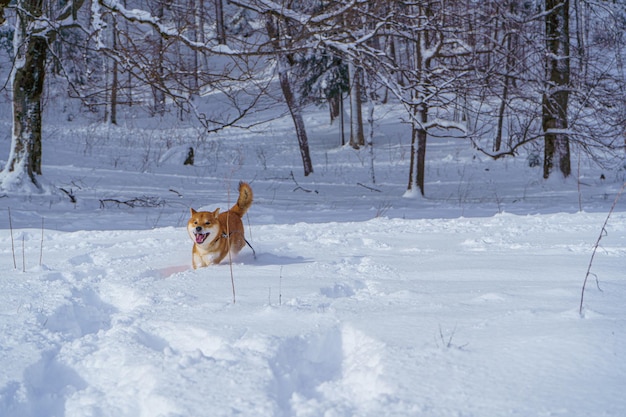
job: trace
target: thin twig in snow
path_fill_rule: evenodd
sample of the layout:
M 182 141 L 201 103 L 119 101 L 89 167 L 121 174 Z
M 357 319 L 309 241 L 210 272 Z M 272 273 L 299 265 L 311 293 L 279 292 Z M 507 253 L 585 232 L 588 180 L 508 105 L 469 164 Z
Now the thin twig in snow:
M 371 191 L 378 192 L 383 192 L 380 189 L 374 188 L 363 184 L 359 182 L 358 181 L 357 185 L 367 189 Z
M 42 264 L 43 252 L 44 231 L 44 219 L 42 216 L 41 223 L 41 234 L 40 249 L 40 253 L 39 266 L 43 265 Z
M 299 185 L 299 183 L 297 182 L 293 173 L 293 171 L 291 171 L 290 175 L 291 179 L 295 182 L 296 186 L 296 187 L 293 191 L 301 190 L 308 193 L 315 192 L 317 195 L 318 191 L 316 190 L 312 190 L 306 189 Z
M 13 233 L 12 220 L 10 208 L 8 208 L 9 224 L 10 228 L 10 232 L 12 251 L 13 261 L 14 265 L 14 269 L 17 269 L 16 263 L 15 250 L 14 240 Z
M 590 272 L 593 262 L 595 255 L 600 244 L 602 238 L 607 232 L 606 227 L 610 217 L 621 195 L 626 187 L 626 181 L 617 194 L 613 203 L 602 226 L 600 233 L 596 242 L 594 246 L 582 287 L 581 294 L 579 310 L 579 314 L 582 318 L 582 312 L 584 299 L 584 295 L 587 282 L 590 275 L 594 275 L 596 278 L 596 282 L 599 287 L 598 277 Z

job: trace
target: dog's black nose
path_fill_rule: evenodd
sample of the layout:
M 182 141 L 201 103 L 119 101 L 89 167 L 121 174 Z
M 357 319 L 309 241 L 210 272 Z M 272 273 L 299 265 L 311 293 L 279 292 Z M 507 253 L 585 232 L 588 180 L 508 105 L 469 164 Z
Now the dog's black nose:
M 201 226 L 197 226 L 196 229 L 196 231 L 200 232 L 201 230 L 202 232 L 202 227 Z

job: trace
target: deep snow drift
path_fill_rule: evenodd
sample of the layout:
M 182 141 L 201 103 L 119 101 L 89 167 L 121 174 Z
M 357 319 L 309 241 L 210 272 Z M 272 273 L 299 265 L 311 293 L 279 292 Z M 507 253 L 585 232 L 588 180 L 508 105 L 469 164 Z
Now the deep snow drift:
M 388 108 L 377 126 L 373 183 L 369 152 L 337 147 L 337 127 L 328 128 L 322 109 L 308 118 L 316 173 L 303 179 L 288 118 L 245 131 L 231 130 L 200 140 L 195 129 L 166 122 L 150 129 L 146 121 L 130 119 L 121 127 L 52 122 L 66 118 L 63 114 L 48 114 L 43 170 L 51 186 L 65 189 L 53 195 L 0 198 L 4 214 L 0 223 L 0 416 L 399 416 L 623 416 L 626 411 L 626 279 L 626 207 L 622 198 L 610 219 L 593 263 L 582 317 L 578 312 L 582 283 L 602 225 L 624 177 L 624 171 L 602 171 L 584 160 L 575 179 L 544 182 L 523 158 L 494 162 L 474 153 L 460 139 L 430 140 L 428 153 L 427 198 L 403 199 L 408 166 L 407 126 L 401 125 Z M 244 221 L 257 258 L 247 248 L 230 264 L 195 270 L 190 269 L 191 243 L 184 228 L 189 208 L 228 208 L 239 180 L 250 181 L 256 200 Z M 196 166 L 180 165 L 189 142 L 196 147 Z

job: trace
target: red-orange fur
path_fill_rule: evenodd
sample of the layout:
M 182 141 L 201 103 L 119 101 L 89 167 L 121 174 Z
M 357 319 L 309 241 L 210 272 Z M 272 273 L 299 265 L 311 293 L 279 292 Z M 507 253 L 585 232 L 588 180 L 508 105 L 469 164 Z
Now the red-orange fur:
M 195 242 L 192 251 L 192 264 L 194 269 L 220 263 L 230 252 L 235 255 L 246 245 L 242 218 L 252 204 L 253 198 L 253 191 L 247 183 L 239 182 L 239 196 L 237 201 L 229 211 L 220 214 L 218 209 L 212 212 L 206 211 L 196 211 L 192 208 L 190 209 L 191 215 L 187 227 L 190 238 Z

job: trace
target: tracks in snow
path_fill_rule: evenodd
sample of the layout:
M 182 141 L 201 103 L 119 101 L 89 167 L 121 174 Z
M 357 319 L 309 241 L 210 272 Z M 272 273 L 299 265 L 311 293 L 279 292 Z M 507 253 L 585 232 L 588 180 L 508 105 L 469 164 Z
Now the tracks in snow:
M 28 341 L 32 355 L 10 373 L 0 391 L 0 415 L 38 416 L 44 414 L 80 416 L 191 415 L 198 411 L 190 405 L 211 401 L 227 415 L 257 413 L 287 416 L 319 414 L 331 402 L 338 403 L 338 412 L 356 414 L 389 391 L 384 372 L 385 345 L 333 315 L 332 303 L 368 297 L 370 284 L 364 278 L 352 278 L 378 268 L 365 256 L 326 262 L 274 252 L 261 254 L 258 264 L 238 266 L 238 275 L 256 274 L 261 276 L 237 282 L 242 294 L 252 294 L 236 306 L 228 301 L 227 267 L 193 271 L 184 266 L 174 266 L 189 251 L 162 231 L 148 231 L 137 241 L 134 232 L 97 232 L 49 233 L 45 266 L 28 270 L 24 278 L 33 286 L 32 300 L 22 300 L 19 315 L 29 328 L 21 331 L 33 340 Z M 296 281 L 285 284 L 286 295 L 282 307 L 265 300 L 266 284 L 276 285 L 276 271 L 284 265 L 289 280 Z M 322 277 L 317 283 L 308 281 L 305 272 Z M 331 235 L 325 243 L 335 244 Z

